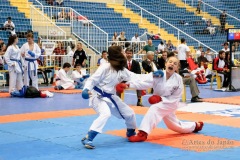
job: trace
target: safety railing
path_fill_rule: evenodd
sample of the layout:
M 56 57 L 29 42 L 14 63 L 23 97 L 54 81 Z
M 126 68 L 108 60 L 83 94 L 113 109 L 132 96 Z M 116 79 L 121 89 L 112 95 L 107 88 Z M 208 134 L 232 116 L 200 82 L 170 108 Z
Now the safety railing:
M 74 35 L 86 44 L 86 46 L 94 50 L 95 52 L 100 53 L 104 50 L 107 50 L 108 46 L 108 34 L 92 22 L 94 22 L 95 21 L 89 19 L 84 15 L 82 15 L 75 10 L 69 7 L 61 7 L 49 6 L 45 6 L 37 5 L 39 6 L 34 6 L 40 9 L 44 14 L 48 16 L 50 21 L 58 26 L 60 26 Z
M 207 16 L 204 14 L 208 13 L 219 18 L 220 14 L 224 11 L 222 10 L 217 8 L 206 2 L 197 0 L 184 0 L 186 5 L 188 4 L 193 7 L 198 7 L 196 6 L 201 5 L 199 6 L 200 10 L 200 13 L 203 12 L 203 17 Z M 236 22 L 240 24 L 240 19 L 235 16 L 230 14 L 231 13 L 226 12 L 227 17 L 227 21 L 229 22 L 233 22 L 237 23 Z
M 45 15 L 37 8 L 35 6 L 31 5 L 30 8 L 30 19 L 33 31 L 37 31 L 41 37 L 46 37 L 46 39 L 66 39 L 66 32 L 54 23 Z
M 136 41 L 138 42 L 130 41 L 108 41 L 108 45 L 111 46 L 115 45 L 120 46 L 124 49 L 127 48 L 132 48 L 133 50 L 133 54 L 135 54 L 139 52 L 146 44 L 146 41 Z

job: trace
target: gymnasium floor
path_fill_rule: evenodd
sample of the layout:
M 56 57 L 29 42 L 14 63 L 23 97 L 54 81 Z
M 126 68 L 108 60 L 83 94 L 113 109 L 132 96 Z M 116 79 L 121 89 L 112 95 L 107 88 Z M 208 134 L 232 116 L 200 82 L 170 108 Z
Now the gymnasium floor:
M 187 89 L 187 103 L 181 103 L 181 108 L 177 111 L 177 115 L 180 120 L 187 121 L 196 121 L 201 120 L 206 123 L 202 131 L 196 134 L 177 134 L 167 129 L 162 121 L 155 130 L 150 134 L 149 138 L 146 142 L 138 143 L 129 143 L 125 137 L 125 125 L 123 121 L 113 117 L 110 118 L 106 126 L 103 134 L 98 135 L 94 141 L 96 149 L 92 150 L 85 149 L 81 144 L 81 140 L 85 135 L 92 122 L 97 116 L 93 110 L 88 107 L 88 101 L 81 98 L 81 94 L 67 94 L 55 93 L 54 98 L 39 99 L 0 98 L 0 160 L 101 160 L 105 159 L 114 160 L 129 160 L 133 159 L 142 160 L 164 160 L 162 159 L 193 160 L 201 159 L 208 160 L 225 159 L 232 160 L 239 159 L 240 145 L 240 105 L 234 105 L 204 102 L 200 103 L 189 103 L 190 95 L 188 86 Z M 206 98 L 240 96 L 240 92 L 218 92 L 208 89 L 210 86 L 200 86 L 200 96 Z M 148 107 L 140 107 L 132 106 L 136 114 L 138 127 Z M 127 91 L 125 94 L 125 102 L 130 105 L 136 105 L 136 96 L 134 91 Z M 147 100 L 149 95 L 143 96 L 143 105 L 150 106 Z

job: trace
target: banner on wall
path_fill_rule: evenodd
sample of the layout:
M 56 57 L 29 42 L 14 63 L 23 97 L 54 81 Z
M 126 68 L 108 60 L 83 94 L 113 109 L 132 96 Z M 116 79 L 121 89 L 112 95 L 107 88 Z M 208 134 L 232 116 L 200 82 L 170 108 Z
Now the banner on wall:
M 48 32 L 48 36 L 64 36 L 64 33 L 62 31 L 53 29 L 49 29 Z
M 55 42 L 42 42 L 42 47 L 45 51 L 46 55 L 52 55 L 54 48 L 55 50 L 55 44 L 56 46 Z

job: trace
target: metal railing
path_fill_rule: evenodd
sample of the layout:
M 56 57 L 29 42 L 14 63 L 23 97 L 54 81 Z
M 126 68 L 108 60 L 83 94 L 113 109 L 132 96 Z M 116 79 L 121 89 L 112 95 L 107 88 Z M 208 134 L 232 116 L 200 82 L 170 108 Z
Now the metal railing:
M 122 46 L 123 50 L 124 49 L 129 47 L 133 49 L 133 54 L 137 54 L 146 44 L 146 41 L 140 41 L 136 42 L 130 41 L 108 41 L 108 45 L 111 46 L 115 45 L 120 46 Z
M 219 18 L 219 15 L 224 11 L 222 10 L 221 10 L 203 1 L 201 1 L 201 3 L 200 8 L 202 12 L 203 10 L 203 14 L 204 16 L 202 17 L 205 17 L 205 13 L 207 12 L 211 14 L 212 12 L 215 13 L 213 12 L 217 13 L 216 12 L 220 14 L 216 16 L 218 17 L 216 18 Z M 198 2 L 198 0 L 185 0 L 185 4 L 189 4 L 193 7 L 197 6 Z M 226 14 L 228 18 L 229 21 L 229 17 L 231 20 L 238 21 L 240 24 L 240 19 L 226 12 Z M 214 14 L 213 16 L 215 16 Z
M 176 41 L 172 41 L 172 43 L 175 45 L 179 45 L 179 42 L 182 37 L 187 37 L 191 39 L 192 41 L 192 45 L 193 43 L 195 47 L 200 46 L 202 46 L 210 49 L 214 52 L 217 53 L 217 51 L 205 44 L 183 31 L 171 24 L 159 17 L 148 11 L 140 6 L 129 0 L 125 0 L 124 4 L 125 6 L 125 11 L 126 13 L 127 6 L 132 9 L 136 12 L 141 16 L 141 18 L 139 22 L 141 24 L 143 23 L 143 19 L 146 18 L 152 23 L 153 23 L 157 24 L 159 29 L 158 32 L 162 35 L 166 34 L 166 30 L 165 33 L 161 33 L 161 28 L 168 28 L 169 30 L 171 29 L 175 32 L 172 34 L 177 35 Z
M 66 32 L 54 23 L 37 8 L 35 6 L 31 5 L 30 6 L 30 21 L 32 26 L 32 30 L 34 31 L 38 31 L 38 32 L 40 36 L 44 36 L 48 39 L 58 39 L 62 38 L 66 39 Z
M 107 50 L 108 46 L 108 34 L 96 25 L 94 24 L 92 20 L 87 19 L 87 17 L 83 15 L 82 15 L 73 9 L 69 7 L 63 7 L 47 6 L 43 6 L 39 5 L 41 6 L 35 6 L 38 8 L 45 14 L 48 16 L 50 21 L 55 24 L 59 26 L 63 27 L 82 41 L 86 44 L 86 46 L 94 50 L 95 52 L 100 53 L 104 50 Z

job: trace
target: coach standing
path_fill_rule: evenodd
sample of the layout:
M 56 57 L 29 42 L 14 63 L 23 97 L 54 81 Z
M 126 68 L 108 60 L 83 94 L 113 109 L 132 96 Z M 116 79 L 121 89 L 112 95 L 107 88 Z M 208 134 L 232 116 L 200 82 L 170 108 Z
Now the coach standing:
M 77 44 L 77 49 L 74 54 L 73 57 L 72 66 L 74 66 L 74 69 L 76 65 L 79 64 L 83 67 L 87 64 L 86 63 L 87 57 L 85 52 L 82 47 L 82 44 L 80 43 Z

